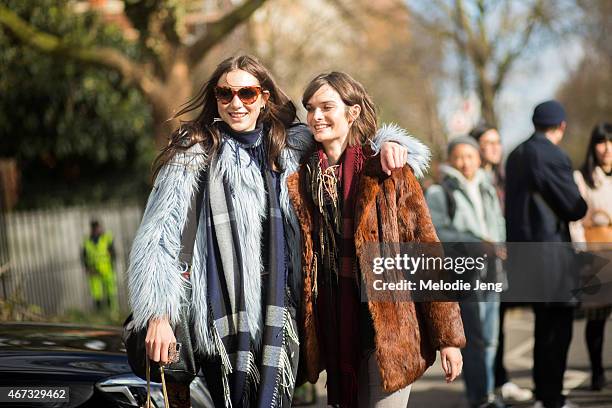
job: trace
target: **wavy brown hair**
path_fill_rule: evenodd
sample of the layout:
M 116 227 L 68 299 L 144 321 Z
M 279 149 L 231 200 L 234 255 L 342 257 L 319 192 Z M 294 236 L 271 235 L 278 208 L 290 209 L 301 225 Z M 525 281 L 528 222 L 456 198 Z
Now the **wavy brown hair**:
M 328 85 L 336 91 L 347 107 L 358 105 L 361 107 L 361 112 L 350 127 L 348 137 L 348 143 L 351 147 L 357 144 L 364 144 L 367 140 L 375 135 L 377 128 L 376 108 L 371 98 L 366 91 L 363 85 L 346 73 L 334 71 L 328 73 L 318 74 L 307 86 L 302 97 L 302 103 L 305 108 L 312 97 L 322 86 Z M 348 116 L 348 109 L 346 113 Z
M 154 179 L 161 168 L 173 158 L 177 152 L 183 151 L 200 142 L 209 158 L 218 152 L 221 140 L 221 135 L 215 120 L 220 117 L 217 107 L 217 103 L 214 93 L 214 89 L 220 79 L 225 73 L 236 70 L 243 70 L 257 78 L 262 89 L 269 92 L 270 96 L 265 107 L 258 116 L 257 124 L 263 123 L 264 127 L 268 130 L 266 144 L 270 166 L 275 166 L 280 169 L 279 157 L 282 150 L 287 144 L 287 137 L 286 128 L 297 120 L 296 109 L 292 101 L 277 85 L 269 71 L 254 57 L 248 55 L 241 55 L 228 58 L 221 62 L 195 97 L 185 103 L 172 119 L 201 108 L 201 112 L 194 120 L 181 122 L 180 127 L 170 135 L 169 144 L 163 149 L 154 162 Z

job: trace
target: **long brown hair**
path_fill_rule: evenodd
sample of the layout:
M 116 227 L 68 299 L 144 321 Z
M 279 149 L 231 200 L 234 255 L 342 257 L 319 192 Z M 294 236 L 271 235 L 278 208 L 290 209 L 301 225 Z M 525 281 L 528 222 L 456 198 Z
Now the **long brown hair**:
M 185 150 L 197 143 L 201 143 L 206 153 L 209 157 L 217 153 L 221 140 L 221 136 L 218 128 L 214 123 L 216 118 L 220 116 L 217 107 L 217 102 L 214 95 L 214 89 L 222 75 L 233 70 L 243 70 L 257 78 L 263 90 L 269 91 L 270 95 L 265 107 L 258 116 L 257 123 L 263 123 L 267 130 L 267 144 L 269 164 L 280 169 L 279 158 L 281 151 L 287 144 L 286 128 L 297 120 L 296 110 L 295 106 L 288 96 L 277 86 L 269 71 L 254 57 L 249 55 L 241 55 L 228 58 L 219 64 L 209 79 L 202 87 L 196 96 L 186 103 L 172 118 L 177 118 L 189 112 L 202 108 L 201 112 L 194 120 L 182 122 L 180 127 L 171 135 L 169 143 L 161 152 L 154 162 L 154 179 L 162 166 L 169 162 L 177 152 Z
M 358 144 L 364 144 L 369 138 L 374 136 L 377 126 L 376 108 L 371 98 L 366 91 L 363 85 L 344 72 L 333 71 L 328 73 L 318 74 L 307 86 L 302 97 L 302 103 L 305 108 L 312 97 L 322 86 L 328 85 L 337 92 L 344 103 L 349 107 L 358 104 L 361 108 L 361 112 L 350 127 L 348 137 L 348 144 L 351 146 Z

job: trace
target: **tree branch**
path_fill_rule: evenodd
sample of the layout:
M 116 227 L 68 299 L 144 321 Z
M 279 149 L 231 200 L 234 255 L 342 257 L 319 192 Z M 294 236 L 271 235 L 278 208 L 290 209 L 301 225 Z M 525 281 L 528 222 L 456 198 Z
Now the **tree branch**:
M 489 60 L 491 55 L 491 51 L 486 24 L 486 17 L 488 13 L 487 7 L 484 0 L 479 0 L 478 4 L 478 8 L 479 12 L 477 19 L 478 31 L 478 46 L 479 52 L 485 62 Z
M 156 86 L 156 80 L 150 77 L 143 66 L 134 62 L 118 50 L 107 47 L 93 47 L 85 48 L 74 45 L 63 43 L 61 39 L 54 35 L 40 31 L 32 26 L 10 10 L 4 6 L 0 5 L 0 26 L 4 26 L 8 30 L 21 42 L 43 53 L 65 57 L 106 68 L 114 69 L 120 73 L 125 80 L 135 83 L 146 95 L 150 95 Z
M 442 11 L 450 21 L 454 20 L 454 18 L 455 14 L 453 9 L 443 1 L 439 0 L 432 0 L 432 1 L 437 7 L 437 9 Z
M 456 38 L 456 33 L 452 31 L 442 28 L 448 26 L 448 22 L 443 21 L 431 20 L 427 18 L 423 15 L 416 11 L 414 8 L 407 4 L 406 7 L 408 7 L 409 13 L 409 18 L 412 19 L 426 30 L 435 35 L 443 37 L 450 40 L 460 41 L 462 39 Z
M 193 44 L 188 49 L 188 61 L 191 66 L 196 65 L 210 49 L 218 43 L 236 27 L 245 21 L 260 7 L 264 4 L 266 0 L 246 0 L 243 4 L 221 18 L 217 21 L 207 24 L 205 28 L 205 33 Z
M 507 52 L 498 65 L 495 79 L 493 87 L 496 91 L 500 89 L 506 77 L 506 76 L 515 60 L 520 56 L 527 47 L 531 39 L 532 35 L 540 20 L 542 1 L 537 1 L 532 10 L 528 18 L 526 27 L 517 46 Z
M 364 25 L 360 18 L 355 14 L 351 8 L 346 6 L 341 0 L 329 0 L 329 2 L 332 6 L 336 8 L 342 18 L 344 18 L 348 23 L 353 25 L 359 29 L 364 29 Z
M 177 5 L 163 0 L 145 0 L 131 1 L 123 0 L 124 6 L 124 13 L 130 21 L 133 27 L 139 32 L 138 41 L 143 49 L 147 53 L 146 57 L 154 66 L 156 76 L 163 77 L 168 75 L 168 68 L 173 60 L 176 49 L 179 48 L 181 41 L 177 27 Z
M 455 10 L 456 14 L 455 19 L 458 29 L 457 31 L 465 34 L 466 38 L 461 41 L 456 41 L 460 49 L 470 54 L 472 59 L 476 65 L 486 63 L 485 57 L 478 41 L 470 23 L 469 17 L 467 16 L 463 2 L 463 0 L 455 0 Z M 461 39 L 461 35 L 458 32 L 457 37 Z

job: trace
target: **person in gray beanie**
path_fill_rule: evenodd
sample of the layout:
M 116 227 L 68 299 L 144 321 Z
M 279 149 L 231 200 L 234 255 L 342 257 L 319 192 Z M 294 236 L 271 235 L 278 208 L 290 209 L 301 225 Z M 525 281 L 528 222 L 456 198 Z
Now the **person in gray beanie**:
M 540 104 L 534 109 L 532 120 L 536 131 L 530 138 L 518 146 L 508 157 L 506 167 L 506 225 L 508 242 L 571 242 L 568 223 L 583 218 L 588 208 L 574 181 L 570 159 L 558 146 L 566 131 L 566 112 L 559 102 L 552 100 Z M 553 408 L 568 408 L 576 406 L 562 395 L 564 374 L 569 346 L 571 342 L 574 306 L 566 303 L 545 303 L 534 298 L 535 331 L 533 379 L 535 387 L 536 407 Z M 538 259 L 530 260 L 533 270 L 541 270 L 549 284 L 565 279 L 573 274 L 571 254 L 562 254 L 554 249 L 557 245 L 543 246 Z M 521 261 L 525 254 L 515 251 L 516 247 L 508 247 L 509 270 L 517 270 L 512 265 Z M 532 262 L 542 262 L 535 266 Z
M 453 138 L 449 142 L 447 146 L 447 158 L 451 158 L 450 157 L 453 151 L 457 146 L 463 144 L 471 146 L 478 150 L 480 149 L 478 142 L 473 138 L 466 135 L 462 135 Z
M 431 186 L 426 192 L 426 199 L 434 226 L 441 242 L 469 242 L 471 247 L 482 245 L 483 250 L 491 261 L 483 273 L 483 280 L 501 282 L 503 278 L 496 275 L 502 270 L 497 270 L 498 263 L 495 243 L 503 242 L 505 238 L 505 225 L 500 203 L 495 188 L 481 167 L 480 146 L 474 138 L 467 136 L 459 136 L 451 140 L 447 147 L 447 163 L 440 166 L 442 177 L 441 183 Z M 483 291 L 476 300 L 460 301 L 461 315 L 468 344 L 462 350 L 464 365 L 464 379 L 466 387 L 466 395 L 471 408 L 500 408 L 505 405 L 494 396 L 494 363 L 496 354 L 499 328 L 499 293 Z

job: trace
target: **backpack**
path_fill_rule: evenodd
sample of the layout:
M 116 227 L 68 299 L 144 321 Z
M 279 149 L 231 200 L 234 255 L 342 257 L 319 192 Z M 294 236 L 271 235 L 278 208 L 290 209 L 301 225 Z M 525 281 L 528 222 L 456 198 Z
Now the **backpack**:
M 456 181 L 448 177 L 445 177 L 440 184 L 443 190 L 446 200 L 447 208 L 447 212 L 451 222 L 453 221 L 456 211 L 457 204 L 455 199 L 453 193 L 456 188 Z

